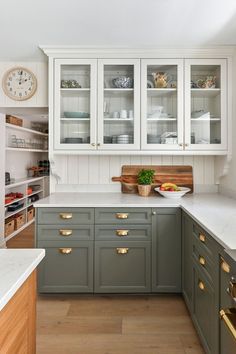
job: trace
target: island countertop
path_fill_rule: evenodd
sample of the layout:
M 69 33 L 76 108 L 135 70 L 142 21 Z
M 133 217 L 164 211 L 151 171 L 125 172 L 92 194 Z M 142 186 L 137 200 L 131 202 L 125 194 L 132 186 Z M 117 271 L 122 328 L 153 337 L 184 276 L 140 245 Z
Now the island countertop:
M 41 249 L 0 249 L 0 310 L 4 309 L 3 308 L 14 295 L 21 286 L 35 269 L 40 262 L 45 256 L 45 250 Z
M 143 197 L 133 194 L 111 193 L 68 193 L 56 193 L 52 194 L 46 198 L 40 200 L 33 205 L 37 208 L 44 207 L 71 207 L 114 207 L 118 208 L 131 207 L 179 207 L 192 217 L 197 222 L 222 245 L 225 249 L 236 249 L 236 200 L 216 193 L 210 194 L 199 194 L 187 195 L 179 199 L 167 199 L 158 195 L 147 197 Z

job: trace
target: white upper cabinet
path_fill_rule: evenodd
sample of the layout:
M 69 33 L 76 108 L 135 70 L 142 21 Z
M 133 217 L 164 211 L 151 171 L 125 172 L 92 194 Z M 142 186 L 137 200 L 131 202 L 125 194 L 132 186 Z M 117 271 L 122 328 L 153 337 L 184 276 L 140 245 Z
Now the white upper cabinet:
M 97 79 L 97 60 L 93 59 L 55 59 L 55 94 L 54 117 L 54 145 L 55 149 L 64 150 L 92 150 L 96 149 L 96 128 L 97 114 L 96 101 Z
M 142 89 L 141 94 L 142 99 L 141 104 L 142 109 L 141 113 L 142 121 L 141 148 L 147 150 L 183 150 L 184 133 L 183 118 L 183 59 L 149 59 L 147 60 L 142 60 L 142 66 L 141 70 L 142 74 L 141 81 L 141 85 Z
M 227 64 L 226 59 L 189 59 L 185 61 L 185 150 L 197 150 L 201 151 L 214 150 L 227 150 Z

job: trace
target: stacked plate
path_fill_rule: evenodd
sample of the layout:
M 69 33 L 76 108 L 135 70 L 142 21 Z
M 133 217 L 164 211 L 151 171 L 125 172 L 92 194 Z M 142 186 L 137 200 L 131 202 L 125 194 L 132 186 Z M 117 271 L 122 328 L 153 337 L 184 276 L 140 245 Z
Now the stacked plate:
M 117 138 L 117 144 L 130 144 L 133 142 L 133 138 L 132 135 L 118 135 Z
M 160 144 L 161 142 L 161 137 L 158 135 L 154 135 L 148 134 L 147 137 L 147 143 L 152 144 Z

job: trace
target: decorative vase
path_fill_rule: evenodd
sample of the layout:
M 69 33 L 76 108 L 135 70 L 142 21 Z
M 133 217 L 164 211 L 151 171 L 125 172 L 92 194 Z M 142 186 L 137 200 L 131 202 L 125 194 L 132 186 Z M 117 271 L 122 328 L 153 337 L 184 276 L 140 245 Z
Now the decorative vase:
M 151 185 L 138 185 L 138 191 L 140 196 L 146 197 L 150 194 L 151 190 Z

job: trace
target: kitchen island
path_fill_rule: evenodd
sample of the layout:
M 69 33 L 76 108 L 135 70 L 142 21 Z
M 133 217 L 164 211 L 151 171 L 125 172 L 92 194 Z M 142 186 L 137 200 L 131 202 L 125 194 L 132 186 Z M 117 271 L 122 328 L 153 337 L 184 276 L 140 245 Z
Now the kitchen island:
M 42 249 L 0 249 L 0 326 L 1 330 L 0 339 L 0 353 L 14 354 L 19 353 L 32 354 L 36 353 L 36 328 L 35 324 L 36 316 L 36 274 L 35 269 L 44 257 L 46 252 Z

